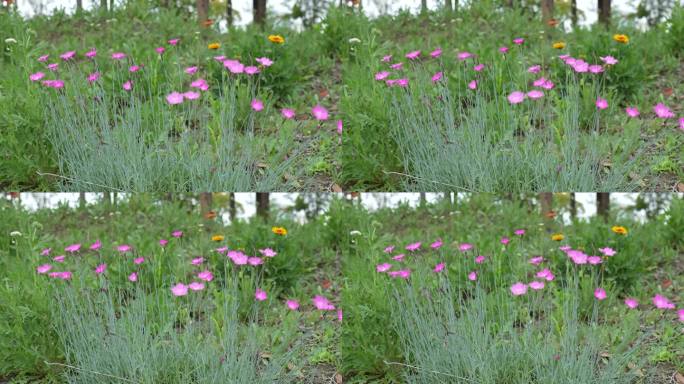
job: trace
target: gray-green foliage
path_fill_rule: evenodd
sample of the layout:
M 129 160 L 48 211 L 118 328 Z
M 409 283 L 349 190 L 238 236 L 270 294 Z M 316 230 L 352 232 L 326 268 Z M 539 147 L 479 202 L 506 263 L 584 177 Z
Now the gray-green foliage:
M 438 289 L 416 289 L 408 285 L 394 292 L 393 318 L 408 365 L 405 370 L 406 383 L 422 383 L 536 384 L 549 383 L 572 384 L 626 384 L 634 381 L 635 374 L 626 367 L 638 346 L 629 347 L 631 332 L 625 332 L 623 342 L 605 359 L 601 359 L 601 338 L 596 309 L 589 323 L 581 323 L 578 312 L 578 301 L 572 293 L 563 297 L 556 307 L 529 296 L 515 297 L 501 290 L 488 292 L 480 286 L 454 288 L 444 279 Z M 533 296 L 540 292 L 528 292 Z
M 235 286 L 218 299 L 217 307 L 211 312 L 194 304 L 199 296 L 195 291 L 184 297 L 173 297 L 168 291 L 145 295 L 141 290 L 132 295 L 115 295 L 100 291 L 82 291 L 72 288 L 66 288 L 59 291 L 52 309 L 55 325 L 65 352 L 67 363 L 73 367 L 65 371 L 68 383 L 120 383 L 125 382 L 146 383 L 289 383 L 292 378 L 285 368 L 292 355 L 291 351 L 273 351 L 270 360 L 262 358 L 256 336 L 255 323 L 241 324 L 238 319 L 238 291 Z
M 573 84 L 551 103 L 544 101 L 553 97 L 547 94 L 543 100 L 528 100 L 523 104 L 511 106 L 506 99 L 506 93 L 491 75 L 486 81 L 480 80 L 477 91 L 458 91 L 453 94 L 447 86 L 429 84 L 425 79 L 418 79 L 406 90 L 402 89 L 392 96 L 391 107 L 392 123 L 390 129 L 392 137 L 398 145 L 405 169 L 408 174 L 404 184 L 406 189 L 423 191 L 437 188 L 459 191 L 515 192 L 530 191 L 600 191 L 633 190 L 639 187 L 633 176 L 640 174 L 637 168 L 640 159 L 638 126 L 628 125 L 618 141 L 609 140 L 600 134 L 598 116 L 591 131 L 582 130 L 580 123 L 582 97 L 579 85 Z M 464 87 L 463 77 L 458 77 L 452 81 Z
M 134 90 L 129 94 L 120 89 L 105 89 L 96 84 L 92 86 L 68 84 L 59 95 L 50 95 L 46 101 L 46 128 L 62 175 L 66 177 L 60 187 L 64 190 L 187 191 L 227 190 L 236 191 L 254 191 L 287 190 L 295 188 L 285 178 L 286 171 L 293 175 L 301 173 L 294 168 L 304 145 L 295 143 L 289 131 L 283 129 L 278 140 L 278 148 L 272 152 L 267 149 L 267 139 L 255 133 L 255 114 L 246 112 L 247 117 L 237 108 L 238 103 L 249 103 L 233 80 L 225 80 L 218 97 L 206 102 L 211 96 L 207 93 L 199 100 L 171 106 L 157 95 L 166 93 L 152 88 L 161 86 L 147 82 L 133 83 Z

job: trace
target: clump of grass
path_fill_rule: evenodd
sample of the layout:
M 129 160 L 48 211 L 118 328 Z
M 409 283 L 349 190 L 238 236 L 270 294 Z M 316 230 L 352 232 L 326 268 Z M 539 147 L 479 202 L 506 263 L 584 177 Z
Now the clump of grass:
M 292 377 L 286 368 L 294 353 L 286 347 L 271 351 L 267 359 L 258 342 L 255 317 L 244 325 L 238 320 L 240 291 L 235 283 L 225 288 L 227 294 L 217 296 L 213 310 L 185 297 L 176 299 L 168 292 L 159 292 L 95 290 L 80 290 L 74 287 L 66 287 L 57 290 L 52 311 L 56 329 L 64 348 L 68 369 L 65 374 L 69 383 L 117 383 L 124 382 L 147 383 L 291 383 Z

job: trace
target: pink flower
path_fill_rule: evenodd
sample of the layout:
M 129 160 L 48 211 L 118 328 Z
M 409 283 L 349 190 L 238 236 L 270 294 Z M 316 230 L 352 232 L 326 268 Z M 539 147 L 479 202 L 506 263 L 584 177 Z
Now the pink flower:
M 510 243 L 510 239 L 507 237 L 503 237 L 500 239 L 500 243 L 504 245 L 508 245 Z
M 406 88 L 408 86 L 409 82 L 408 78 L 397 79 L 397 85 L 399 85 L 401 87 Z
M 603 110 L 607 108 L 608 107 L 608 103 L 607 100 L 599 97 L 596 101 L 596 106 L 599 110 Z
M 324 296 L 316 295 L 312 300 L 313 303 L 315 307 L 319 310 L 335 310 L 335 306 L 325 297 Z
M 625 110 L 626 114 L 630 117 L 634 117 L 632 118 L 639 117 L 640 113 L 636 107 L 627 107 Z
M 387 56 L 382 56 L 384 57 L 380 60 L 383 62 L 390 62 L 392 58 L 392 55 L 385 55 Z
M 554 83 L 552 81 L 548 80 L 547 80 L 540 86 L 543 88 L 549 90 L 554 88 Z
M 112 53 L 111 58 L 115 60 L 120 60 L 126 57 L 127 56 L 123 53 L 119 52 L 114 52 L 116 53 Z
M 405 248 L 407 250 L 412 252 L 418 250 L 421 246 L 421 242 L 415 242 L 417 243 L 412 243 L 407 245 Z
M 248 264 L 253 266 L 262 265 L 264 260 L 258 257 L 249 257 L 248 260 Z
M 163 47 L 159 47 L 155 48 L 155 51 L 160 55 L 164 53 L 165 52 L 165 48 Z
M 188 288 L 194 291 L 199 291 L 204 289 L 205 288 L 205 284 L 200 282 L 194 282 L 194 281 L 188 285 Z
M 63 80 L 45 80 L 41 83 L 44 85 L 52 88 L 59 89 L 63 88 L 65 83 L 64 82 Z
M 93 73 L 88 75 L 87 80 L 90 83 L 92 83 L 100 79 L 101 76 L 99 72 L 95 72 Z
M 525 40 L 522 38 L 515 38 L 514 40 L 513 38 L 513 43 L 517 45 L 521 45 L 523 44 Z
M 231 251 L 226 255 L 237 265 L 247 265 L 249 262 L 249 257 L 243 253 L 238 251 Z
M 59 64 L 57 63 L 52 63 L 47 65 L 47 68 L 52 71 L 56 71 L 58 68 Z
M 211 272 L 207 270 L 200 272 L 197 274 L 197 278 L 209 282 L 213 280 L 213 276 L 212 272 Z
M 100 274 L 104 273 L 107 267 L 107 265 L 105 264 L 100 264 L 96 267 L 95 272 L 96 274 Z
M 581 60 L 576 60 L 575 64 L 571 67 L 578 73 L 585 73 L 589 71 L 589 64 Z
M 564 61 L 571 57 L 570 55 L 564 54 L 563 55 L 559 55 L 558 58 Z
M 533 81 L 533 86 L 537 87 L 541 87 L 547 80 L 545 77 L 540 77 L 540 78 Z
M 337 318 L 339 322 L 342 322 L 343 320 L 343 313 L 342 309 L 338 309 L 337 312 Z
M 529 287 L 534 290 L 540 290 L 544 288 L 545 287 L 545 283 L 543 282 L 537 281 L 533 281 L 529 283 Z
M 263 110 L 264 109 L 264 105 L 262 101 L 258 99 L 253 99 L 251 102 L 251 107 L 253 110 L 258 112 Z
M 188 291 L 188 287 L 182 283 L 178 283 L 171 288 L 172 294 L 175 296 L 183 296 L 187 295 Z
M 384 253 L 389 253 L 393 252 L 393 251 L 395 248 L 395 246 L 391 245 L 392 246 L 386 246 L 388 247 L 384 248 L 384 252 L 383 250 Z
M 168 240 L 164 239 L 160 239 L 159 242 L 160 246 L 164 247 L 168 244 Z
M 680 130 L 684 131 L 684 117 L 683 117 L 679 119 L 679 128 Z
M 200 258 L 195 258 L 191 260 L 191 264 L 194 265 L 199 265 L 203 263 L 204 262 L 204 258 L 202 257 L 198 257 Z
M 602 263 L 602 261 L 601 257 L 597 256 L 588 256 L 587 259 L 588 263 L 592 265 L 597 265 Z
M 124 245 L 126 244 L 117 246 L 117 251 L 118 251 L 122 253 L 128 252 L 133 248 L 129 245 Z
M 684 308 L 677 310 L 677 312 L 678 318 L 680 322 L 684 322 Z
M 443 243 L 441 239 L 438 239 L 429 246 L 433 249 L 438 249 L 442 247 Z
M 32 81 L 37 81 L 43 78 L 46 75 L 42 72 L 37 72 L 35 73 L 30 75 L 29 78 Z
M 419 50 L 415 51 L 413 51 L 406 54 L 405 57 L 411 60 L 413 60 L 419 57 L 421 53 L 421 51 Z
M 509 50 L 509 48 L 505 46 L 503 46 L 499 48 L 499 52 L 506 54 Z
M 202 95 L 198 92 L 192 91 L 186 91 L 188 92 L 184 92 L 183 95 L 184 99 L 193 100 L 199 99 L 198 98 Z
M 525 233 L 526 232 L 525 229 L 518 229 L 514 231 L 514 234 L 519 236 L 523 236 Z
M 626 298 L 624 301 L 625 304 L 628 308 L 633 309 L 637 308 L 638 306 L 638 302 L 636 299 L 632 298 Z
M 672 118 L 675 116 L 674 114 L 668 107 L 661 103 L 658 103 L 653 109 L 658 118 Z
M 536 277 L 545 279 L 545 280 L 549 281 L 553 281 L 555 277 L 553 273 L 548 269 L 543 269 L 543 270 L 538 272 L 536 275 Z
M 400 62 L 395 64 L 390 65 L 390 68 L 394 70 L 400 70 L 402 68 L 403 64 L 404 63 Z
M 129 80 L 125 82 L 122 87 L 123 87 L 124 90 L 129 91 L 132 89 L 132 81 Z
M 477 279 L 477 272 L 475 271 L 473 271 L 468 274 L 468 279 L 471 281 L 476 281 Z
M 260 301 L 265 301 L 267 298 L 267 293 L 263 290 L 259 288 L 257 288 L 255 292 L 255 300 Z
M 514 296 L 518 296 L 523 295 L 527 292 L 527 285 L 523 283 L 519 282 L 517 282 L 510 287 L 511 292 Z
M 477 256 L 474 260 L 476 264 L 481 264 L 485 261 L 486 257 L 481 255 Z
M 343 121 L 341 120 L 337 120 L 337 130 L 336 128 L 337 133 L 341 136 L 343 132 Z M 341 141 L 341 138 L 340 139 Z
M 190 87 L 195 88 L 197 88 L 203 91 L 209 90 L 208 89 L 209 87 L 207 82 L 203 79 L 197 79 L 190 84 Z
M 59 56 L 62 60 L 67 61 L 75 57 L 76 53 L 75 51 L 68 51 Z
M 81 247 L 81 244 L 73 244 L 71 245 L 70 245 L 65 248 L 65 252 L 68 252 L 73 253 L 79 251 Z
M 275 251 L 270 248 L 267 248 L 263 249 L 259 249 L 258 251 L 265 257 L 274 257 L 278 254 Z
M 281 110 L 281 115 L 286 119 L 292 119 L 294 118 L 296 113 L 295 112 L 293 109 L 284 108 L 282 109 Z
M 599 248 L 598 250 L 603 254 L 606 256 L 614 256 L 616 253 L 616 251 L 609 247 L 604 247 L 606 248 Z
M 510 104 L 516 104 L 520 103 L 525 99 L 525 95 L 523 92 L 515 91 L 510 94 L 509 93 L 508 99 Z
M 198 68 L 197 66 L 192 66 L 184 69 L 184 72 L 188 74 L 195 74 L 197 72 Z
M 172 236 L 175 238 L 181 238 L 183 236 L 183 232 L 179 230 L 172 232 Z
M 590 73 L 594 73 L 595 74 L 604 72 L 604 70 L 603 66 L 599 65 L 590 65 L 588 68 Z
M 52 278 L 57 278 L 65 280 L 70 280 L 72 277 L 72 272 L 66 271 L 64 272 L 52 272 L 47 275 Z
M 168 40 L 168 44 L 172 45 L 173 46 L 177 45 L 180 39 L 176 38 Z
M 559 249 L 560 250 L 564 252 L 566 252 L 572 249 L 571 248 L 571 247 L 567 245 L 563 245 L 565 246 L 560 246 Z
M 286 303 L 286 305 L 290 310 L 297 311 L 300 305 L 298 301 L 294 300 L 287 300 Z
M 246 66 L 244 69 L 244 73 L 251 76 L 252 75 L 254 75 L 260 73 L 260 70 L 255 66 Z
M 440 48 L 438 48 L 436 49 L 430 53 L 430 55 L 432 58 L 436 58 L 440 57 L 442 53 L 442 49 Z
M 222 247 L 215 249 L 216 252 L 220 253 L 224 253 L 229 249 L 227 248 L 229 247 L 225 246 L 223 247 Z
M 138 265 L 143 263 L 145 261 L 144 257 L 138 257 L 133 260 L 134 262 L 134 264 Z
M 656 294 L 653 298 L 653 304 L 659 309 L 675 309 L 675 305 L 668 300 L 668 299 L 663 296 Z
M 606 291 L 602 288 L 598 287 L 594 292 L 594 295 L 596 299 L 600 300 L 604 300 L 607 296 Z
M 542 91 L 536 90 L 532 90 L 527 93 L 527 97 L 528 97 L 531 99 L 538 99 L 544 96 L 544 94 Z
M 139 71 L 141 68 L 142 67 L 137 65 L 133 65 L 129 67 L 129 72 L 133 73 Z
M 392 257 L 393 260 L 398 261 L 402 261 L 405 256 L 404 254 L 399 254 L 397 255 Z
M 533 73 L 535 74 L 540 72 L 541 71 L 541 67 L 540 65 L 536 65 L 528 68 L 527 71 L 529 73 Z
M 483 70 L 485 66 L 484 64 L 478 64 L 473 67 L 473 69 L 474 71 L 479 72 Z
M 443 262 L 438 264 L 434 267 L 433 272 L 438 273 L 445 269 L 445 263 L 443 263 Z
M 48 60 L 49 56 L 50 55 L 44 55 L 40 56 L 37 60 L 37 61 L 42 62 L 46 62 Z
M 44 264 L 37 267 L 36 270 L 38 274 L 44 274 L 51 270 L 52 268 L 53 267 L 49 264 Z
M 128 280 L 132 282 L 136 282 L 138 278 L 137 274 L 135 271 L 128 276 Z
M 567 253 L 568 257 L 576 264 L 581 265 L 586 264 L 588 260 L 588 255 L 580 251 L 576 250 L 569 250 Z
M 399 277 L 404 279 L 408 279 L 410 277 L 411 271 L 408 269 L 404 269 L 406 270 L 392 271 L 388 272 L 388 275 L 393 278 Z
M 383 71 L 376 73 L 374 77 L 377 81 L 385 80 L 390 74 L 390 73 L 386 71 Z
M 48 256 L 50 254 L 51 250 L 51 248 L 45 248 L 41 250 L 40 255 L 43 256 Z
M 441 71 L 434 74 L 431 79 L 433 83 L 437 82 L 442 79 L 443 75 L 443 71 L 442 73 Z
M 223 55 L 217 55 L 219 56 L 215 56 L 212 58 L 216 61 L 223 63 L 226 59 L 227 58 Z
M 473 244 L 467 243 L 463 243 L 459 245 L 459 249 L 461 252 L 465 252 L 474 248 Z
M 315 119 L 321 121 L 327 120 L 328 118 L 328 112 L 326 108 L 320 105 L 317 105 L 313 107 L 311 112 Z
M 225 60 L 223 63 L 224 67 L 228 69 L 231 73 L 236 74 L 244 73 L 244 68 L 245 68 L 244 64 L 243 64 L 237 60 Z
M 61 256 L 57 256 L 53 258 L 53 261 L 61 263 L 62 262 L 64 262 L 65 258 L 65 256 L 63 255 L 59 255 Z
M 380 273 L 385 272 L 391 269 L 392 268 L 392 264 L 387 263 L 384 263 L 376 265 L 376 271 Z
M 460 52 L 457 56 L 458 60 L 462 61 L 475 56 L 471 53 L 466 51 L 462 52 Z
M 541 256 L 537 256 L 529 259 L 528 262 L 533 265 L 537 265 L 541 264 L 544 260 L 545 259 Z
M 182 103 L 184 99 L 184 95 L 182 93 L 176 92 L 174 91 L 166 96 L 166 99 L 168 103 L 172 105 L 176 105 Z
M 468 83 L 468 88 L 472 90 L 478 89 L 477 88 L 477 82 L 476 80 L 472 80 L 472 81 Z
M 254 60 L 265 67 L 268 67 L 272 65 L 273 63 L 273 61 L 266 57 L 260 57 L 262 58 L 257 58 Z
M 611 56 L 607 56 L 599 58 L 607 65 L 614 65 L 618 63 L 618 60 Z

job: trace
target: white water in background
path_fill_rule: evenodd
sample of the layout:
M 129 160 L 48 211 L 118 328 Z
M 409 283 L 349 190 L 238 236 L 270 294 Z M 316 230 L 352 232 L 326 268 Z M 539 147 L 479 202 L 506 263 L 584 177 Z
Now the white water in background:
M 420 0 L 362 0 L 366 14 L 376 17 L 381 9 L 385 13 L 395 13 L 399 10 L 408 8 L 415 12 L 420 9 Z M 21 13 L 28 16 L 35 14 L 35 10 L 42 9 L 42 13 L 49 13 L 56 9 L 62 8 L 71 13 L 75 10 L 76 0 L 16 0 Z M 597 21 L 597 0 L 578 0 L 578 9 L 584 13 L 584 18 L 581 22 L 582 25 L 589 25 Z M 238 25 L 245 25 L 251 23 L 252 19 L 251 9 L 253 0 L 233 0 L 233 5 L 240 17 L 236 20 Z M 268 12 L 276 15 L 290 12 L 294 0 L 267 0 Z M 622 14 L 634 12 L 638 0 L 613 0 L 612 11 L 616 14 Z M 443 0 L 427 0 L 428 7 L 432 9 L 439 7 Z M 98 5 L 100 0 L 83 0 L 84 7 L 89 8 Z M 116 0 L 117 4 L 122 0 Z
M 53 208 L 65 203 L 71 207 L 78 207 L 79 193 L 21 193 L 21 204 L 31 211 L 41 208 Z M 362 204 L 371 211 L 386 207 L 394 207 L 404 203 L 416 208 L 420 201 L 420 193 L 361 193 Z M 256 214 L 255 193 L 235 193 L 238 210 L 238 218 L 245 220 L 251 218 Z M 596 214 L 596 193 L 576 193 L 576 199 L 578 203 L 578 219 L 588 219 Z M 272 207 L 283 208 L 293 206 L 297 193 L 270 193 L 270 203 Z M 621 193 L 611 193 L 611 207 L 626 207 L 634 204 L 637 194 Z M 102 195 L 98 193 L 86 193 L 86 200 L 88 204 L 96 203 Z M 442 193 L 426 193 L 427 202 L 434 202 L 444 197 Z M 646 215 L 643 211 L 635 212 L 637 220 L 644 220 Z M 305 221 L 304 212 L 298 212 L 295 217 L 301 222 Z M 228 214 L 224 213 L 223 218 L 225 223 L 229 223 Z M 682 198 L 684 194 L 672 194 L 672 198 Z M 569 222 L 569 213 L 564 216 L 564 221 Z M 120 194 L 123 200 L 127 194 Z

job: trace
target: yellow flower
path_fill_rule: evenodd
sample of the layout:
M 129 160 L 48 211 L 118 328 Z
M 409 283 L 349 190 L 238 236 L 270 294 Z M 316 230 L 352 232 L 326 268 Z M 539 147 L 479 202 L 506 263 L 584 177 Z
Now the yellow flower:
M 627 35 L 623 34 L 615 34 L 613 37 L 613 39 L 617 42 L 621 43 L 626 44 L 629 42 L 629 38 Z
M 614 226 L 610 229 L 615 233 L 621 235 L 626 235 L 628 232 L 627 228 L 626 228 L 622 226 Z
M 564 239 L 564 235 L 559 233 L 558 233 L 551 235 L 551 239 L 554 241 L 562 241 Z
M 211 238 L 212 241 L 219 242 L 223 241 L 225 237 L 222 235 L 213 235 Z
M 283 236 L 287 234 L 287 230 L 283 227 L 272 227 L 272 231 L 274 234 Z
M 218 42 L 214 42 L 209 44 L 208 45 L 208 49 L 215 50 L 220 48 L 220 44 Z
M 556 42 L 551 46 L 555 49 L 564 49 L 566 47 L 566 43 L 561 41 L 562 42 Z
M 280 35 L 269 35 L 267 39 L 273 43 L 279 44 L 283 44 L 285 41 L 284 37 Z

